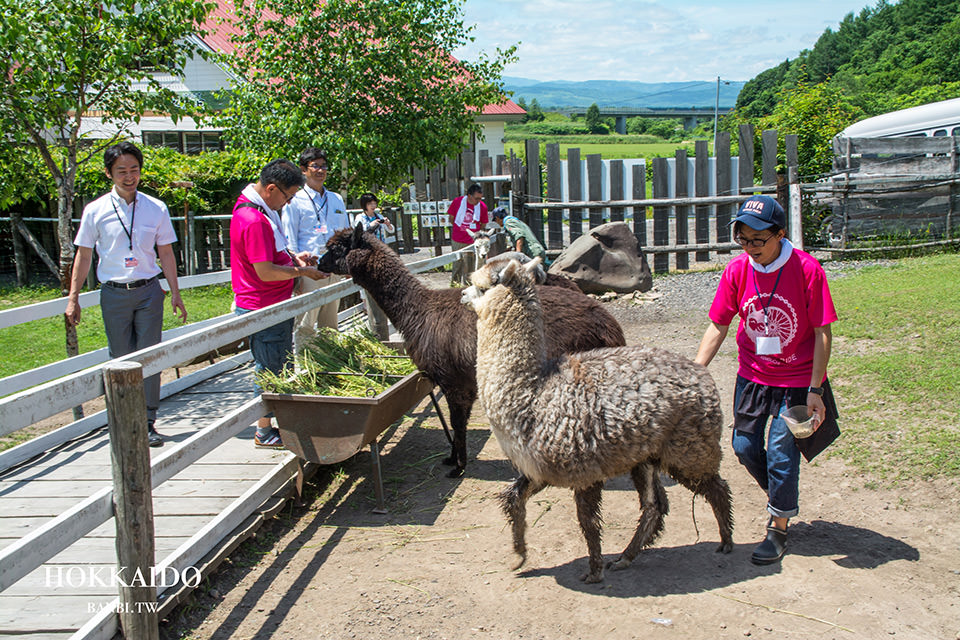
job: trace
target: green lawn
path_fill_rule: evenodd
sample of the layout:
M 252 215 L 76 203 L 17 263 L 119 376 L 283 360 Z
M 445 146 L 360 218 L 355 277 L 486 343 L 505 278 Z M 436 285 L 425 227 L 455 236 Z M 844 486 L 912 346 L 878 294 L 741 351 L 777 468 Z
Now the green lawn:
M 907 478 L 960 477 L 960 325 L 960 254 L 946 254 L 897 260 L 893 265 L 872 267 L 856 275 L 833 280 L 831 286 L 840 319 L 832 328 L 835 340 L 829 375 L 837 393 L 843 435 L 832 450 L 873 475 L 891 482 Z
M 64 320 L 62 316 L 33 321 L 17 326 L 0 329 L 0 352 L 5 354 L 0 361 L 0 378 L 66 358 Z M 182 297 L 188 312 L 188 322 L 194 322 L 229 313 L 233 295 L 229 286 L 220 284 L 183 290 Z M 83 309 L 81 322 L 78 328 L 78 341 L 81 354 L 107 346 L 100 308 L 96 306 Z M 0 310 L 56 298 L 60 295 L 59 289 L 49 288 L 26 287 L 0 289 Z M 181 324 L 169 308 L 169 296 L 165 302 L 164 330 Z

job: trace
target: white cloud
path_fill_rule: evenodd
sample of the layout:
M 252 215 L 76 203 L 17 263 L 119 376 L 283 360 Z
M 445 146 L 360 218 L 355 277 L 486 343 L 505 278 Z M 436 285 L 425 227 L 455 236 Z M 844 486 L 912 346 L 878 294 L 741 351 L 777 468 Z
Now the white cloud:
M 520 42 L 518 62 L 506 68 L 504 74 L 542 80 L 575 80 L 606 79 L 654 82 L 704 80 L 717 76 L 743 81 L 813 45 L 826 27 L 836 28 L 846 14 L 874 4 L 865 0 L 815 0 L 773 4 L 756 0 L 720 0 L 712 2 L 673 0 L 601 0 L 594 2 L 563 0 L 467 0 L 464 8 L 466 24 L 476 24 L 475 43 L 453 53 L 461 57 L 472 59 L 480 49 L 491 52 Z

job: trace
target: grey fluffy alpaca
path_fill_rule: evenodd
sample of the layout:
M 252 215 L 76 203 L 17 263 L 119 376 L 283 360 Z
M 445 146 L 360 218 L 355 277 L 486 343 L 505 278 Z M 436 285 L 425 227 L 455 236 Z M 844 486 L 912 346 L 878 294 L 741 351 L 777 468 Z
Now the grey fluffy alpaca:
M 519 568 L 525 560 L 525 503 L 532 495 L 549 485 L 573 488 L 578 517 L 589 551 L 589 572 L 582 578 L 589 583 L 602 581 L 604 568 L 601 550 L 601 490 L 605 480 L 629 472 L 640 496 L 641 516 L 633 539 L 611 567 L 619 570 L 629 565 L 639 552 L 660 534 L 669 505 L 658 475 L 661 469 L 711 504 L 719 526 L 721 543 L 716 551 L 731 552 L 733 520 L 729 486 L 719 475 L 722 416 L 718 391 L 706 369 L 680 356 L 662 350 L 639 347 L 602 348 L 547 360 L 544 347 L 542 309 L 529 270 L 537 261 L 528 264 L 487 265 L 473 274 L 473 285 L 462 297 L 478 311 L 477 374 L 479 396 L 501 448 L 523 476 L 500 495 L 501 504 L 512 526 L 514 550 L 520 555 Z

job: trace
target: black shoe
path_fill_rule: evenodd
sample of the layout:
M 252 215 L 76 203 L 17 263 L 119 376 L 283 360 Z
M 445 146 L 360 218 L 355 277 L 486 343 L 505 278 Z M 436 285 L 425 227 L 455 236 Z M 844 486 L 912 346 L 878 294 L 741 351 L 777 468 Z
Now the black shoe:
M 784 555 L 786 550 L 787 534 L 786 530 L 782 530 L 775 527 L 772 523 L 767 525 L 767 534 L 765 540 L 756 547 L 751 557 L 751 563 L 758 565 L 766 565 L 775 563 L 780 561 Z
M 160 447 L 164 445 L 164 441 L 162 436 L 157 432 L 153 425 L 148 425 L 148 442 L 150 447 Z

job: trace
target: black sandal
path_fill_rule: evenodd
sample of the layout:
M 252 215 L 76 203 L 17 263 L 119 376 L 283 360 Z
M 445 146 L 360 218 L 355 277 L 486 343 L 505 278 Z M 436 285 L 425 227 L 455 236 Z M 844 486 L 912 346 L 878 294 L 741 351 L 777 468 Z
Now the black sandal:
M 774 527 L 772 517 L 767 526 L 767 534 L 765 540 L 760 543 L 755 549 L 751 557 L 751 563 L 758 565 L 769 565 L 780 561 L 786 552 L 787 530 Z

